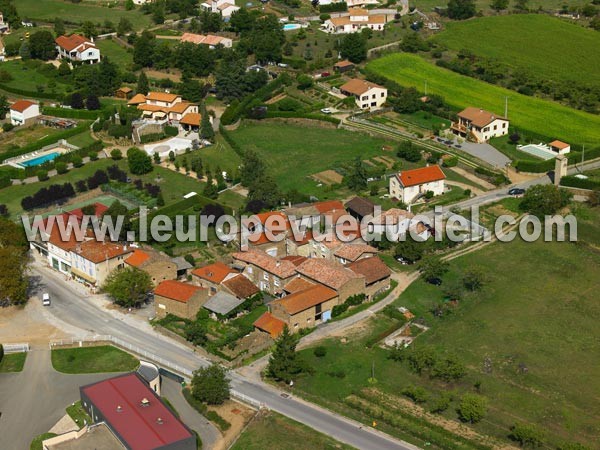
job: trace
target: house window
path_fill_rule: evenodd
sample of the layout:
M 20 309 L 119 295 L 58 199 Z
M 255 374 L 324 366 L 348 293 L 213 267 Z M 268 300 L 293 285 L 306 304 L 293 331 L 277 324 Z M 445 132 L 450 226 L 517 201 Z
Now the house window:
M 384 96 L 385 98 L 385 94 L 383 91 L 380 96 L 383 98 Z
M 294 326 L 294 328 L 298 328 L 298 323 L 295 323 Z
M 263 273 L 263 279 L 266 281 L 270 280 L 269 279 L 269 277 L 267 273 Z
M 503 124 L 503 128 L 506 128 L 506 125 L 508 124 L 504 123 Z
M 280 285 L 279 281 L 278 279 L 274 279 L 274 286 L 279 287 Z
M 250 274 L 254 273 L 253 272 L 253 268 L 250 266 L 247 267 L 247 272 Z
M 375 99 L 376 98 L 376 94 L 372 94 L 372 99 Z
M 376 106 L 377 103 L 376 102 L 372 102 L 371 105 L 372 106 Z

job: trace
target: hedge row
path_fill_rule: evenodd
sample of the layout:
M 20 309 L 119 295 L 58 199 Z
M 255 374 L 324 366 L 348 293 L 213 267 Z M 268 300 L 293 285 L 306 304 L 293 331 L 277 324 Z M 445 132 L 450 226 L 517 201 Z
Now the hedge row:
M 555 160 L 553 159 L 543 161 L 524 161 L 520 160 L 516 161 L 515 166 L 518 170 L 524 172 L 540 173 L 553 170 L 555 166 Z M 600 157 L 600 147 L 596 147 L 585 151 L 584 160 L 586 161 Z M 582 152 L 572 152 L 567 155 L 569 165 L 575 164 L 582 161 Z
M 240 157 L 243 157 L 243 151 L 241 147 L 231 136 L 228 130 L 226 130 L 221 124 L 220 126 L 220 132 L 221 134 L 225 140 Z
M 100 116 L 103 110 L 93 110 L 75 109 L 55 107 L 44 107 L 42 110 L 43 114 L 56 117 L 76 119 L 90 120 L 94 120 Z
M 584 179 L 573 176 L 563 176 L 560 181 L 561 186 L 565 186 L 593 190 L 600 190 L 600 181 L 588 179 Z
M 266 118 L 301 118 L 314 120 L 318 120 L 332 123 L 336 125 L 339 125 L 341 121 L 337 118 L 325 115 L 312 113 L 306 113 L 294 111 L 267 111 Z
M 47 136 L 25 146 L 5 152 L 2 157 L 6 159 L 22 155 L 39 149 L 45 146 L 56 143 L 58 140 L 67 139 L 83 132 L 89 127 L 89 122 L 82 122 L 75 127 L 64 131 L 55 135 Z
M 64 94 L 62 93 L 52 93 L 33 91 L 29 91 L 5 85 L 6 84 L 0 84 L 0 89 L 15 94 L 26 97 L 46 99 L 52 99 L 57 100 L 62 98 Z

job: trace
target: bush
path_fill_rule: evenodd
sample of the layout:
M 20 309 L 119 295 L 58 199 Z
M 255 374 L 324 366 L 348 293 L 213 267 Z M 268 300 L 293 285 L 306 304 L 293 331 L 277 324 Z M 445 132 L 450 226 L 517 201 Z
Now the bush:
M 332 309 L 331 317 L 336 317 L 340 315 L 346 311 L 349 307 L 349 305 L 344 303 L 344 304 L 339 305 L 335 305 Z
M 453 167 L 457 166 L 458 162 L 458 157 L 456 156 L 451 156 L 453 157 L 445 158 L 443 161 L 443 166 L 446 167 Z
M 6 132 L 12 131 L 15 127 L 15 126 L 8 122 L 7 122 L 2 125 L 2 128 L 5 133 Z
M 58 174 L 64 174 L 68 172 L 67 164 L 63 162 L 58 162 L 55 164 L 55 168 Z
M 443 392 L 438 398 L 436 398 L 433 404 L 430 409 L 430 412 L 435 413 L 440 413 L 448 409 L 453 398 L 451 394 L 447 392 Z
M 38 170 L 36 174 L 39 181 L 45 181 L 49 179 L 48 172 L 47 170 Z
M 77 168 L 81 167 L 83 165 L 83 161 L 82 157 L 78 155 L 75 155 L 71 157 L 71 161 L 74 167 Z
M 118 160 L 122 159 L 122 154 L 121 150 L 117 149 L 113 149 L 110 153 L 111 158 L 114 160 Z
M 88 153 L 88 157 L 90 158 L 90 161 L 94 161 L 98 160 L 98 152 L 94 150 L 90 150 Z
M 600 181 L 597 181 L 589 179 L 582 179 L 575 176 L 563 176 L 560 182 L 561 186 L 575 187 L 576 188 L 593 190 L 600 189 Z
M 409 398 L 416 403 L 422 403 L 426 402 L 428 398 L 428 394 L 426 390 L 421 387 L 417 387 L 413 385 L 410 385 L 401 390 L 401 394 Z
M 539 447 L 543 446 L 544 440 L 544 432 L 533 425 L 521 423 L 517 423 L 511 427 L 511 433 L 509 434 L 509 438 L 524 447 Z
M 177 127 L 169 126 L 165 126 L 164 131 L 164 133 L 166 136 L 173 137 L 178 135 L 178 129 Z
M 315 356 L 320 358 L 326 356 L 327 352 L 327 351 L 326 347 L 322 346 L 319 346 L 315 348 L 313 352 Z
M 475 423 L 479 422 L 486 415 L 488 402 L 486 398 L 477 394 L 466 393 L 462 398 L 459 406 L 457 410 L 460 420 L 464 422 Z

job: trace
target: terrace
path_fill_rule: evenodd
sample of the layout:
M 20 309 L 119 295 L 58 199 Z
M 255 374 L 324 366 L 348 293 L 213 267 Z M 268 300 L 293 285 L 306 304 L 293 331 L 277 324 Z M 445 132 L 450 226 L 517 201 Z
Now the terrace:
M 20 169 L 24 169 L 27 167 L 37 166 L 53 160 L 59 156 L 66 154 L 79 149 L 79 147 L 70 144 L 65 140 L 58 140 L 55 144 L 51 144 L 33 152 L 4 160 L 1 165 L 6 165 Z

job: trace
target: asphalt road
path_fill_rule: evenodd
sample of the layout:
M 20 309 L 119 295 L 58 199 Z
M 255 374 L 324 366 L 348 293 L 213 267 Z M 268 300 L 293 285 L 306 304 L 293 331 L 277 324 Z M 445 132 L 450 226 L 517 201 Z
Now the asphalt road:
M 85 330 L 82 334 L 109 334 L 115 336 L 190 370 L 207 365 L 208 361 L 186 347 L 159 334 L 150 329 L 148 324 L 133 323 L 131 318 L 117 316 L 100 308 L 72 288 L 72 284 L 50 269 L 42 269 L 34 267 L 32 275 L 35 279 L 37 293 L 49 292 L 53 300 L 47 312 L 60 321 Z M 418 447 L 396 440 L 375 430 L 314 405 L 292 397 L 282 397 L 282 392 L 264 383 L 247 379 L 234 372 L 230 376 L 232 389 L 269 408 L 313 428 L 338 440 L 360 449 L 375 450 L 412 450 Z

